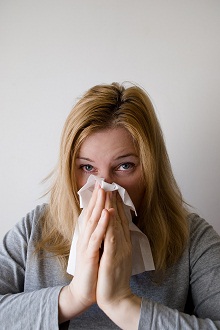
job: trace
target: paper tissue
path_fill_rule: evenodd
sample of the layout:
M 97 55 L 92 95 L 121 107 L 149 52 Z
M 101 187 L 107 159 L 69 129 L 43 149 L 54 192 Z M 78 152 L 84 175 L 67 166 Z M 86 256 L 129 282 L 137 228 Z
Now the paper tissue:
M 131 209 L 136 213 L 135 208 L 127 192 L 124 188 L 120 186 L 115 183 L 110 184 L 104 181 L 104 179 L 97 177 L 91 174 L 86 183 L 78 192 L 80 199 L 80 207 L 83 209 L 78 219 L 78 222 L 75 229 L 72 242 L 68 263 L 67 270 L 68 274 L 74 275 L 75 270 L 76 254 L 76 246 L 80 230 L 80 226 L 83 215 L 83 211 L 87 206 L 90 200 L 96 181 L 98 181 L 101 187 L 106 191 L 112 191 L 117 190 L 121 197 L 124 203 L 124 207 L 129 223 L 129 227 L 131 232 L 132 250 L 132 275 L 155 269 L 153 259 L 149 242 L 147 236 L 139 230 L 139 228 L 132 222 Z

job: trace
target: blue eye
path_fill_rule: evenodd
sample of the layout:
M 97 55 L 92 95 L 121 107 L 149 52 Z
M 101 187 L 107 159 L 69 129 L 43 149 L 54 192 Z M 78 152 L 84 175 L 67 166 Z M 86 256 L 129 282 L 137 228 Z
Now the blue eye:
M 132 163 L 125 163 L 121 164 L 118 168 L 119 170 L 124 171 L 132 169 L 134 166 L 134 164 Z
M 84 165 L 81 166 L 81 167 L 84 171 L 89 172 L 91 172 L 94 168 L 92 165 L 88 164 Z

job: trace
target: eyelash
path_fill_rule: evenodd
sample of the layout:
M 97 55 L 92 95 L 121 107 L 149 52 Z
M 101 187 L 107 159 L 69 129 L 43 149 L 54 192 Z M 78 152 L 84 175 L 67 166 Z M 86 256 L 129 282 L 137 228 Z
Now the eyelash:
M 117 172 L 118 170 L 123 172 L 131 170 L 135 167 L 135 164 L 131 162 L 125 162 L 127 163 L 123 163 L 117 166 L 116 168 Z M 94 167 L 92 165 L 88 164 L 83 164 L 85 165 L 81 165 L 80 168 L 81 169 L 87 173 L 91 173 L 94 169 Z M 121 167 L 125 165 L 129 165 L 129 168 L 123 170 L 119 170 L 120 166 Z M 89 170 L 86 170 L 86 167 L 90 167 L 93 169 Z
M 126 162 L 128 163 L 123 163 L 118 166 L 118 169 L 123 166 L 125 165 L 129 165 L 129 168 L 122 170 L 125 171 L 126 171 L 134 168 L 135 166 L 135 164 L 130 162 Z
M 93 171 L 86 170 L 86 167 L 90 166 L 90 168 L 91 166 L 93 170 L 95 168 L 93 166 L 89 164 L 84 164 L 86 165 L 81 165 L 80 168 L 81 169 L 88 173 Z

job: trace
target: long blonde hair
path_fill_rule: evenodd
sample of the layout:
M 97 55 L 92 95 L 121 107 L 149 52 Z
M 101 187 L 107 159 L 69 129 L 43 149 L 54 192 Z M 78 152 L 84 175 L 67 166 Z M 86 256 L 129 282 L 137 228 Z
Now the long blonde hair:
M 80 212 L 74 169 L 76 157 L 85 138 L 92 133 L 96 131 L 119 126 L 127 129 L 133 137 L 139 153 L 146 190 L 136 222 L 137 226 L 148 236 L 152 251 L 156 270 L 164 270 L 179 259 L 183 251 L 188 238 L 187 211 L 179 189 L 173 176 L 161 129 L 152 104 L 146 92 L 134 85 L 127 87 L 114 83 L 110 85 L 97 85 L 87 91 L 74 107 L 67 119 L 63 130 L 60 148 L 59 162 L 54 172 L 54 181 L 50 193 L 50 201 L 42 223 L 42 238 L 38 245 L 38 249 L 45 249 L 60 257 L 65 263 L 68 257 L 75 225 Z

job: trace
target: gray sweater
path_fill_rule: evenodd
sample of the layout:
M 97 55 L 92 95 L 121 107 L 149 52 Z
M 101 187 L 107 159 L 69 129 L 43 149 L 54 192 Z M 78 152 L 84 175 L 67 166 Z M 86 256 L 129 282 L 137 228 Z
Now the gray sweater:
M 189 217 L 190 227 L 190 242 L 178 263 L 167 271 L 164 281 L 160 284 L 155 283 L 152 276 L 154 272 L 145 272 L 131 277 L 131 287 L 133 292 L 142 298 L 141 314 L 139 324 L 139 329 L 156 329 L 160 330 L 171 329 L 220 329 L 220 238 L 210 225 L 198 216 L 193 214 Z M 7 233 L 0 246 L 0 329 L 21 330 L 29 329 L 52 330 L 59 329 L 58 320 L 58 297 L 62 286 L 68 284 L 70 280 L 61 267 L 57 259 L 49 254 L 44 258 L 40 258 L 34 254 L 34 242 L 39 239 L 41 230 L 39 220 L 46 206 L 42 205 L 37 207 L 25 217 L 11 230 Z M 70 320 L 69 329 L 119 329 L 95 304 L 88 310 L 77 318 Z

